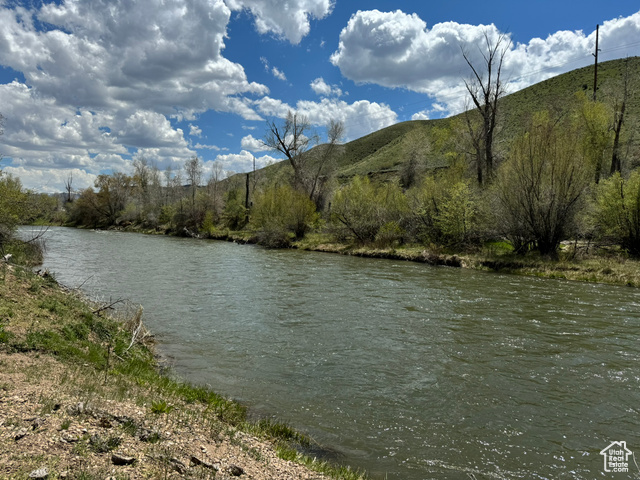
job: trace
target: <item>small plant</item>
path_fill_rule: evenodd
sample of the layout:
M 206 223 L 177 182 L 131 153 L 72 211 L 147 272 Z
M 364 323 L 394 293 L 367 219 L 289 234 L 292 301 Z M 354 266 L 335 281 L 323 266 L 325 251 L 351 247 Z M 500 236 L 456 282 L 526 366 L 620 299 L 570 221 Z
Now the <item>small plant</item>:
M 93 435 L 89 440 L 89 445 L 91 450 L 96 453 L 107 453 L 117 448 L 122 442 L 121 437 L 115 436 L 110 436 L 106 438 L 98 435 Z
M 71 420 L 67 418 L 61 424 L 60 429 L 63 430 L 68 430 L 71 425 Z
M 166 401 L 163 400 L 159 401 L 152 401 L 151 410 L 153 413 L 158 414 L 168 413 L 173 410 L 174 406 L 169 405 Z

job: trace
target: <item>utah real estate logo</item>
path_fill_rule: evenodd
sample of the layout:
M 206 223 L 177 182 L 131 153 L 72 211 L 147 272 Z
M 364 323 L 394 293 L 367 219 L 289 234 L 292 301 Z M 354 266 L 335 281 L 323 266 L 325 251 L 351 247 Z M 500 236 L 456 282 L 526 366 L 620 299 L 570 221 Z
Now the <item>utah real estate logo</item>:
M 633 455 L 632 451 L 629 450 L 626 445 L 626 441 L 615 441 L 599 452 L 604 458 L 604 471 L 608 473 L 620 473 L 629 472 L 629 456 Z

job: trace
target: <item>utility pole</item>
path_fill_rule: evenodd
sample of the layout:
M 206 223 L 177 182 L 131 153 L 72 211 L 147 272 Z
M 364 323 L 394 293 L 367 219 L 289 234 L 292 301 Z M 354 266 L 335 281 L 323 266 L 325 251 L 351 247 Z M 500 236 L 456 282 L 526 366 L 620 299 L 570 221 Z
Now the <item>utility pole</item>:
M 596 101 L 597 83 L 598 58 L 599 46 L 599 24 L 597 24 L 596 31 L 596 36 L 595 53 L 593 54 L 595 58 L 594 79 L 593 100 Z

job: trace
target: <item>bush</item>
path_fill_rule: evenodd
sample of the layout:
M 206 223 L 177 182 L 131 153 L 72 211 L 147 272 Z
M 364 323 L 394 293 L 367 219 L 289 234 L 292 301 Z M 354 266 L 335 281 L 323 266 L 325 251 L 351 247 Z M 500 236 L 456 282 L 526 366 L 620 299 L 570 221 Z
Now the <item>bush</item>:
M 416 187 L 408 192 L 412 209 L 414 234 L 420 241 L 440 243 L 450 245 L 458 245 L 469 243 L 477 234 L 477 201 L 468 181 L 462 178 L 461 172 L 452 169 L 444 174 L 426 177 L 420 186 Z
M 533 244 L 542 254 L 555 255 L 560 243 L 574 226 L 574 220 L 583 193 L 589 184 L 590 170 L 581 154 L 578 135 L 570 125 L 560 125 L 550 120 L 546 114 L 538 114 L 531 125 L 528 132 L 516 139 L 509 157 L 499 170 L 496 180 L 496 191 L 498 203 L 497 218 L 503 232 L 512 242 L 517 250 L 523 251 L 526 245 Z
M 619 244 L 630 254 L 634 256 L 640 256 L 640 171 L 636 170 L 625 180 L 618 172 L 600 184 L 597 191 L 595 210 L 594 214 L 596 224 L 601 236 L 610 238 Z
M 251 214 L 251 224 L 257 235 L 259 244 L 274 247 L 281 247 L 289 245 L 291 235 L 297 239 L 301 239 L 318 219 L 314 202 L 305 194 L 287 185 L 281 186 L 271 186 L 257 196 Z
M 370 182 L 369 178 L 356 176 L 345 186 L 336 192 L 332 204 L 331 215 L 335 235 L 339 238 L 352 238 L 363 244 L 375 241 L 380 229 L 391 222 L 401 225 L 407 216 L 409 209 L 407 200 L 399 186 L 395 183 L 381 184 L 377 185 Z

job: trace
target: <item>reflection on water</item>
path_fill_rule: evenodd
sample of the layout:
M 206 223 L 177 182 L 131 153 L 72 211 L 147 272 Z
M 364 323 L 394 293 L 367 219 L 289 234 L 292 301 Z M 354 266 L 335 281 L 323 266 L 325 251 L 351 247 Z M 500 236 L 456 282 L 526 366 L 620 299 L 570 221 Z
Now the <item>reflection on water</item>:
M 211 385 L 217 391 L 247 403 L 256 410 L 288 422 L 341 453 L 348 463 L 368 469 L 375 479 L 437 479 L 500 478 L 591 479 L 603 475 L 600 450 L 615 440 L 625 440 L 630 449 L 640 452 L 639 330 L 640 294 L 634 289 L 498 275 L 407 263 L 292 251 L 277 251 L 219 242 L 54 228 L 49 232 L 46 265 L 63 284 L 80 285 L 92 295 L 129 298 L 144 305 L 147 325 L 159 336 L 161 352 L 173 359 L 175 371 L 190 380 Z

